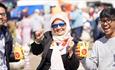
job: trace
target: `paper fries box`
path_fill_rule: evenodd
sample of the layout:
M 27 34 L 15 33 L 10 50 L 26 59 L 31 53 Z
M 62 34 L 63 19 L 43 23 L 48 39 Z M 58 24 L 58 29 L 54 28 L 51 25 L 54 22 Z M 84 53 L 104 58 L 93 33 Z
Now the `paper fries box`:
M 80 57 L 87 57 L 88 55 L 88 51 L 89 43 L 88 42 L 80 41 L 79 40 L 77 47 L 79 48 L 80 52 Z

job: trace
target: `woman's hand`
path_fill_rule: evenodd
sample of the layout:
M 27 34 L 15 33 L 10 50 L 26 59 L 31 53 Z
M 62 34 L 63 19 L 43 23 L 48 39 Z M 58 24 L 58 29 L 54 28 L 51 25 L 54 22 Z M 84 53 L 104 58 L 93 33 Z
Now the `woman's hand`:
M 69 48 L 68 46 L 67 51 L 69 53 L 69 57 L 70 59 L 73 54 L 73 49 L 74 43 L 71 38 L 69 42 Z
M 36 31 L 35 34 L 35 42 L 40 43 L 40 42 L 43 38 L 43 31 Z
M 77 59 L 81 59 L 80 60 L 84 58 L 85 57 L 81 57 L 80 54 L 80 47 L 78 46 L 76 46 L 75 51 L 75 55 L 79 58 Z

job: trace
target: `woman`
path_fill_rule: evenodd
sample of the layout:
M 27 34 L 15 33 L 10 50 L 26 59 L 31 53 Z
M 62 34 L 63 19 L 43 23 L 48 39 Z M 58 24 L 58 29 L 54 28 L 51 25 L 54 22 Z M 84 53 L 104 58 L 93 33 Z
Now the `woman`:
M 68 19 L 65 15 L 60 13 L 61 14 L 57 14 L 53 16 L 52 15 L 51 22 L 51 31 L 44 33 L 44 34 L 43 36 L 43 31 L 39 32 L 35 32 L 35 43 L 34 41 L 31 45 L 31 50 L 34 55 L 37 55 L 43 52 L 42 57 L 41 63 L 40 64 L 37 68 L 37 70 L 77 70 L 77 69 L 79 65 L 79 61 L 75 55 L 74 52 L 74 48 L 76 47 L 77 43 L 78 40 L 71 36 L 71 31 L 70 24 Z

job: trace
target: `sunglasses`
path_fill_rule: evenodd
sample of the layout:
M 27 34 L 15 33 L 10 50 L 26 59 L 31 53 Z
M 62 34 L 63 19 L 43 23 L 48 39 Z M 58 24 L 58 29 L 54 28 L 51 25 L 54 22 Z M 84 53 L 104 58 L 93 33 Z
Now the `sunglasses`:
M 52 27 L 53 28 L 57 28 L 58 26 L 62 27 L 66 24 L 63 22 L 56 24 L 52 24 L 51 28 Z
M 6 13 L 0 13 L 1 16 L 6 16 Z

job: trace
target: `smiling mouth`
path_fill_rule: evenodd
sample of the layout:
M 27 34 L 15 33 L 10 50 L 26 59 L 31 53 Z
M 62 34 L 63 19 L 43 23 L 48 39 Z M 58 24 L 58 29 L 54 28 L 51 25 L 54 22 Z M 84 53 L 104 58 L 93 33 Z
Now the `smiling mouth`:
M 57 32 L 61 32 L 65 30 L 63 29 L 57 29 Z
M 110 29 L 105 29 L 104 32 L 106 33 L 110 32 Z

